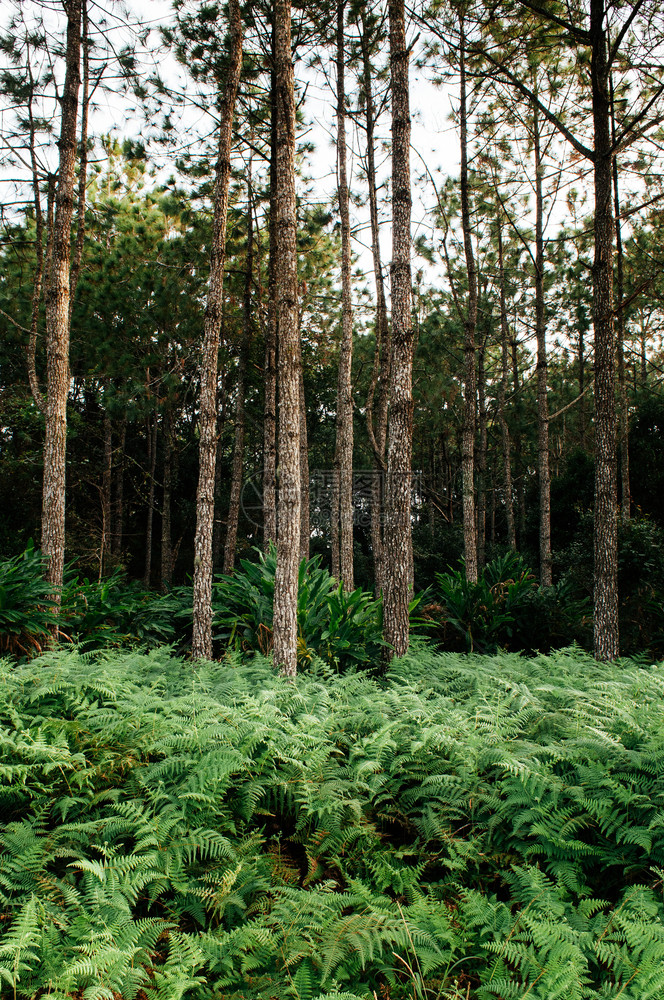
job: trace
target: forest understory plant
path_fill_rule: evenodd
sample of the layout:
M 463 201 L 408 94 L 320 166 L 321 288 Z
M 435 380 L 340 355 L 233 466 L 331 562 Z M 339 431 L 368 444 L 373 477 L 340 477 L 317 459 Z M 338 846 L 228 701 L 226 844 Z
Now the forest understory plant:
M 440 654 L 419 645 L 380 679 L 357 673 L 334 675 L 318 660 L 293 683 L 276 676 L 268 659 L 231 657 L 221 664 L 187 663 L 158 648 L 151 653 L 53 651 L 27 664 L 0 663 L 0 763 L 3 769 L 0 836 L 0 973 L 3 995 L 27 998 L 142 997 L 223 1000 L 345 998 L 484 1000 L 526 995 L 541 1000 L 560 995 L 586 1000 L 598 996 L 656 1000 L 664 989 L 664 909 L 661 890 L 664 842 L 659 818 L 664 692 L 661 668 L 625 662 L 602 666 L 577 649 L 529 659 L 509 654 L 486 657 Z

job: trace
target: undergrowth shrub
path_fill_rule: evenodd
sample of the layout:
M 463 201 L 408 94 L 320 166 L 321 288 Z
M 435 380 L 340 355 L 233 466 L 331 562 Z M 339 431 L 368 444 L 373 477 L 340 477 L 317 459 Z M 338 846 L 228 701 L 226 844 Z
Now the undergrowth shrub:
M 585 646 L 592 643 L 592 620 L 590 602 L 566 579 L 550 588 L 540 588 L 531 569 L 520 555 L 510 552 L 489 562 L 479 574 L 477 583 L 467 581 L 463 565 L 456 571 L 436 574 L 438 586 L 434 593 L 437 602 L 428 605 L 428 614 L 436 624 L 431 636 L 447 650 L 469 652 L 494 653 L 500 648 L 512 651 L 545 652 L 577 642 Z
M 359 588 L 347 594 L 327 570 L 320 566 L 320 555 L 299 565 L 297 616 L 298 640 L 298 663 L 301 668 L 309 665 L 314 657 L 319 657 L 336 669 L 373 666 L 379 663 L 383 644 L 381 604 L 372 594 Z M 223 647 L 268 654 L 272 648 L 273 603 L 276 566 L 276 550 L 273 545 L 266 554 L 257 549 L 258 561 L 241 560 L 239 569 L 232 575 L 215 577 L 213 588 L 213 631 Z
M 2 996 L 158 1000 L 353 1000 L 485 1000 L 489 998 L 661 1000 L 664 995 L 664 823 L 664 678 L 661 668 L 631 664 L 599 665 L 576 648 L 533 659 L 510 655 L 468 657 L 416 648 L 379 680 L 353 671 L 339 676 L 318 659 L 293 684 L 273 675 L 271 663 L 259 655 L 195 667 L 158 649 L 149 654 L 56 652 L 22 665 L 0 664 L 0 975 Z
M 58 623 L 52 604 L 53 587 L 43 581 L 44 562 L 40 552 L 31 546 L 22 555 L 0 562 L 0 654 L 11 654 L 17 656 L 30 656 L 40 652 Z

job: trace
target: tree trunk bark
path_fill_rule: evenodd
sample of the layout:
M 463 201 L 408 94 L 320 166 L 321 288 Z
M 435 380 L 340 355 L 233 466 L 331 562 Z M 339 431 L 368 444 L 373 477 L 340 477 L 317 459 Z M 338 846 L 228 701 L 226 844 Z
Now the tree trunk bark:
M 108 569 L 108 562 L 111 551 L 111 542 L 113 535 L 112 526 L 112 423 L 107 409 L 105 406 L 103 416 L 104 464 L 102 478 L 102 535 L 100 549 L 100 578 Z
M 366 148 L 366 169 L 370 215 L 372 256 L 376 291 L 376 321 L 375 330 L 376 342 L 373 367 L 367 396 L 366 411 L 367 430 L 372 447 L 374 472 L 371 491 L 371 541 L 376 595 L 380 596 L 384 589 L 384 546 L 383 529 L 385 454 L 387 431 L 391 357 L 391 335 L 388 321 L 380 247 L 375 157 L 375 119 L 369 33 L 366 21 L 366 7 L 361 9 L 361 26 L 362 75 L 365 104 Z M 376 389 L 379 395 L 375 401 Z
M 477 557 L 478 571 L 483 570 L 485 563 L 486 541 L 486 481 L 488 434 L 487 423 L 485 360 L 486 342 L 483 338 L 478 348 L 478 369 L 477 373 L 478 385 L 479 444 L 477 458 Z
M 218 156 L 214 200 L 214 216 L 208 297 L 205 315 L 201 370 L 199 473 L 197 496 L 197 519 L 194 546 L 193 619 L 192 657 L 210 659 L 212 655 L 212 610 L 211 606 L 212 566 L 212 544 L 214 513 L 214 488 L 217 439 L 216 434 L 216 406 L 219 336 L 222 305 L 228 195 L 231 167 L 230 160 L 235 102 L 242 64 L 242 17 L 238 0 L 229 0 L 229 25 L 231 37 L 230 64 L 221 95 Z
M 522 544 L 525 537 L 525 524 L 526 520 L 525 505 L 525 494 L 523 478 L 523 470 L 521 433 L 517 430 L 514 436 L 516 477 L 515 483 L 518 517 L 518 537 Z M 512 376 L 512 384 L 515 401 L 517 405 L 521 388 L 519 376 L 516 333 L 510 342 L 511 350 Z
M 536 213 L 535 296 L 535 315 L 537 350 L 538 441 L 539 502 L 540 583 L 542 587 L 550 587 L 552 583 L 550 498 L 549 439 L 549 424 L 547 390 L 548 376 L 546 345 L 546 326 L 544 292 L 543 198 L 539 110 L 533 103 L 533 137 L 535 168 Z
M 351 289 L 351 244 L 345 122 L 345 76 L 344 21 L 345 0 L 337 0 L 337 177 L 339 206 L 341 221 L 342 334 L 339 357 L 336 428 L 339 487 L 339 519 L 340 581 L 345 592 L 354 590 L 353 549 L 353 403 L 351 378 L 353 342 L 353 319 Z
M 26 59 L 29 78 L 29 93 L 27 106 L 29 130 L 29 139 L 33 197 L 35 213 L 35 257 L 36 261 L 33 287 L 30 334 L 27 349 L 27 370 L 32 395 L 36 405 L 43 414 L 46 409 L 46 402 L 40 387 L 36 369 L 36 352 L 39 317 L 44 271 L 44 248 L 43 243 L 44 229 L 39 182 L 39 172 L 36 148 L 36 126 L 33 113 L 34 83 L 31 65 L 30 50 L 28 45 Z M 49 215 L 54 196 L 54 176 L 49 174 L 47 202 Z
M 86 207 L 88 152 L 88 123 L 90 92 L 89 51 L 87 0 L 82 0 L 81 14 L 82 18 L 82 33 L 83 91 L 81 105 L 81 119 L 77 208 L 77 227 L 74 253 L 70 271 L 69 322 L 70 327 L 76 291 L 80 274 L 85 237 L 86 225 L 85 213 Z
M 578 335 L 579 339 L 578 344 L 578 393 L 580 398 L 579 407 L 580 437 L 580 444 L 583 451 L 587 449 L 586 432 L 587 422 L 586 418 L 585 391 L 585 351 L 584 334 L 581 325 L 579 325 Z
M 392 344 L 389 433 L 386 502 L 385 551 L 384 638 L 396 656 L 404 655 L 409 645 L 409 595 L 411 536 L 411 477 L 413 408 L 412 387 L 413 339 L 411 305 L 411 231 L 409 57 L 406 41 L 404 0 L 390 0 L 389 9 L 391 89 L 392 99 L 392 254 L 391 277 L 392 301 Z
M 69 322 L 71 238 L 76 151 L 76 128 L 80 79 L 81 19 L 81 0 L 70 0 L 67 10 L 66 72 L 61 101 L 61 130 L 59 144 L 59 174 L 57 187 L 53 236 L 53 250 L 46 291 L 46 336 L 47 370 L 41 546 L 46 563 L 45 580 L 54 587 L 53 600 L 56 607 L 60 602 L 59 588 L 63 579 L 65 544 L 65 502 L 67 403 L 69 384 Z
M 157 451 L 158 419 L 156 405 L 151 430 L 148 424 L 148 445 L 149 479 L 148 509 L 147 514 L 145 551 L 145 565 L 143 581 L 144 587 L 148 588 L 151 583 L 154 511 L 155 478 Z
M 291 0 L 275 0 L 274 21 L 277 115 L 276 170 L 276 243 L 276 290 L 278 346 L 279 416 L 279 476 L 277 530 L 277 560 L 274 597 L 274 664 L 285 676 L 294 677 L 297 667 L 297 610 L 301 504 L 300 460 L 300 389 L 299 378 L 300 354 L 297 290 L 296 200 L 295 191 L 295 118 L 294 77 L 291 44 Z
M 475 357 L 475 334 L 477 319 L 477 279 L 470 217 L 467 148 L 467 106 L 465 52 L 465 27 L 462 13 L 459 17 L 460 31 L 460 102 L 459 111 L 461 158 L 460 180 L 462 225 L 468 282 L 468 298 L 464 344 L 465 373 L 464 415 L 462 440 L 463 460 L 463 501 L 464 555 L 466 579 L 470 582 L 477 582 L 478 571 L 477 560 L 477 538 L 475 514 L 474 482 L 475 464 L 474 445 L 477 403 Z
M 216 432 L 217 444 L 215 460 L 215 483 L 214 487 L 215 505 L 215 511 L 217 515 L 214 519 L 212 552 L 213 570 L 222 567 L 222 555 L 224 532 L 223 520 L 219 515 L 222 508 L 221 502 L 224 470 L 224 457 L 220 445 L 226 423 L 227 409 L 226 372 L 223 367 L 218 373 L 217 398 L 217 419 Z M 220 336 L 220 345 L 225 342 L 225 296 L 222 302 L 222 314 Z
M 273 24 L 272 37 L 271 104 L 270 113 L 271 119 L 269 231 L 268 292 L 266 341 L 264 373 L 265 386 L 264 395 L 263 491 L 263 543 L 266 550 L 277 541 L 276 487 L 277 443 L 277 284 L 277 212 L 276 189 L 277 125 L 277 93 L 275 39 L 275 29 Z
M 595 339 L 595 506 L 594 529 L 594 651 L 597 659 L 611 661 L 619 655 L 617 566 L 617 501 L 615 427 L 615 348 L 613 316 L 613 221 L 611 200 L 612 188 L 612 147 L 610 135 L 610 107 L 608 77 L 609 72 L 604 24 L 605 9 L 603 0 L 590 0 L 590 33 L 592 40 L 591 72 L 594 133 L 594 167 L 595 213 L 594 222 L 595 254 L 593 266 L 593 319 Z
M 253 277 L 253 222 L 252 167 L 250 155 L 248 170 L 247 195 L 247 243 L 245 281 L 243 305 L 243 335 L 239 358 L 236 405 L 235 435 L 228 520 L 224 552 L 223 573 L 230 574 L 234 567 L 235 561 L 244 457 L 245 424 L 246 420 L 245 405 L 245 383 L 248 358 L 252 336 L 252 298 L 251 294 Z
M 624 350 L 624 332 L 625 328 L 623 307 L 624 293 L 624 260 L 620 213 L 619 181 L 617 155 L 614 154 L 612 164 L 614 200 L 616 255 L 616 316 L 619 417 L 620 466 L 621 476 L 621 512 L 623 519 L 629 520 L 631 512 L 631 501 L 629 459 L 629 421 Z M 613 87 L 611 81 L 611 123 L 612 143 L 615 147 L 616 134 L 613 95 Z
M 115 486 L 116 502 L 112 550 L 115 557 L 121 560 L 122 554 L 125 512 L 124 507 L 124 483 L 125 455 L 127 428 L 127 416 L 123 415 L 121 426 L 119 448 L 119 459 L 116 464 L 116 482 Z
M 161 589 L 165 592 L 171 589 L 173 574 L 173 559 L 171 519 L 172 481 L 172 413 L 169 406 L 164 413 L 163 428 L 163 484 L 162 507 L 161 554 Z
M 310 478 L 308 448 L 308 440 L 304 381 L 302 363 L 300 354 L 299 389 L 300 411 L 300 463 L 301 497 L 300 548 L 300 560 L 308 561 L 310 554 L 310 489 L 309 482 Z
M 501 376 L 499 385 L 498 416 L 501 431 L 504 485 L 504 498 L 508 539 L 508 544 L 511 551 L 516 551 L 516 544 L 511 463 L 511 439 L 505 411 L 509 361 L 508 352 L 508 339 L 509 335 L 507 313 L 502 232 L 502 220 L 499 214 L 497 231 L 500 299 L 501 349 Z M 491 511 L 495 511 L 495 501 Z

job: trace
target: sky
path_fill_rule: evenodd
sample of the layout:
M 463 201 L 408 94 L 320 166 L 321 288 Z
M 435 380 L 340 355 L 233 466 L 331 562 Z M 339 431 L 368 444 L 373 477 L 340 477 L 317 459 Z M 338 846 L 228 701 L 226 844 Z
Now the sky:
M 433 85 L 422 70 L 411 64 L 411 76 L 413 212 L 412 236 L 430 235 L 435 192 L 430 182 L 421 179 L 426 169 L 439 179 L 459 171 L 458 136 L 450 119 L 453 98 L 449 91 Z M 333 51 L 320 52 L 323 69 L 314 69 L 301 59 L 295 66 L 296 78 L 306 90 L 305 119 L 301 139 L 314 144 L 314 150 L 304 166 L 313 200 L 333 203 L 336 189 L 336 163 L 334 141 L 336 130 Z M 159 46 L 159 25 L 171 20 L 172 0 L 128 0 L 126 5 L 114 0 L 88 0 L 92 22 L 106 18 L 105 37 L 117 52 L 131 37 L 121 13 L 126 6 L 128 21 L 152 27 L 142 61 L 145 72 L 152 75 L 157 68 L 168 84 L 184 90 L 186 77 L 181 66 Z M 98 87 L 94 95 L 95 106 L 90 129 L 91 135 L 109 133 L 119 138 L 145 136 L 151 129 L 132 100 L 114 88 L 112 57 L 104 73 L 107 88 Z M 53 0 L 38 4 L 35 0 L 8 0 L 0 6 L 0 23 L 4 26 L 13 12 L 27 20 L 37 12 L 44 16 L 48 28 L 62 37 L 64 17 L 59 3 Z M 350 209 L 356 272 L 372 275 L 368 210 L 355 205 Z M 0 168 L 0 197 L 7 213 L 25 197 L 16 182 L 28 173 L 19 166 Z M 190 108 L 184 116 L 185 141 L 191 141 L 193 151 L 213 129 L 213 121 L 203 111 Z M 358 151 L 364 139 L 348 124 L 350 191 L 363 195 L 365 186 L 359 175 Z M 386 266 L 391 258 L 391 230 L 387 208 L 381 230 L 381 251 Z M 157 149 L 158 180 L 166 180 L 173 167 Z M 386 149 L 376 149 L 383 181 L 389 178 L 390 164 Z M 50 151 L 43 152 L 43 163 L 55 170 L 58 153 L 53 140 Z M 378 125 L 377 138 L 388 141 L 390 124 L 388 113 Z M 0 135 L 11 127 L 9 112 L 0 109 Z M 346 90 L 351 91 L 350 73 Z

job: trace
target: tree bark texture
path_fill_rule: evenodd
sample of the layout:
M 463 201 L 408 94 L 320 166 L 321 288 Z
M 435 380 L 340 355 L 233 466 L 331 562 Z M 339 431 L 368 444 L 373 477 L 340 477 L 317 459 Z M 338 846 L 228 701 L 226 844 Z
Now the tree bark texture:
M 112 422 L 107 409 L 105 407 L 103 417 L 104 463 L 102 477 L 102 526 L 100 550 L 100 577 L 107 571 L 113 534 L 112 528 Z
M 278 471 L 277 554 L 274 600 L 274 664 L 284 675 L 294 677 L 297 667 L 297 609 L 301 503 L 300 459 L 300 386 L 299 382 L 300 350 L 297 293 L 296 206 L 295 185 L 295 116 L 294 77 L 291 46 L 291 0 L 275 0 L 274 14 L 277 117 L 276 170 L 276 290 L 278 345 L 279 422 L 278 433 L 279 464 Z
M 392 293 L 392 343 L 385 535 L 384 637 L 396 656 L 404 655 L 409 645 L 409 590 L 411 538 L 411 479 L 413 404 L 412 390 L 413 336 L 411 306 L 411 225 L 409 59 L 405 31 L 404 0 L 389 0 L 390 59 L 392 108 L 392 239 L 391 285 Z
M 361 31 L 362 73 L 365 107 L 366 147 L 366 170 L 370 215 L 372 256 L 376 291 L 375 352 L 366 405 L 366 424 L 373 455 L 374 474 L 371 493 L 371 540 L 376 594 L 380 595 L 384 588 L 384 555 L 383 520 L 385 457 L 387 434 L 391 357 L 391 335 L 388 319 L 380 247 L 375 156 L 375 117 L 369 31 L 366 21 L 366 11 L 364 7 L 361 12 Z
M 224 468 L 224 460 L 222 450 L 218 445 L 221 441 L 226 423 L 227 409 L 226 372 L 223 366 L 218 374 L 217 417 L 217 426 L 216 430 L 217 444 L 215 464 L 215 484 L 214 488 L 215 504 L 215 512 L 213 532 L 212 552 L 213 570 L 222 565 L 222 559 L 224 528 L 223 521 L 220 515 Z M 222 317 L 220 335 L 220 345 L 225 342 L 225 297 L 222 306 Z
M 604 24 L 605 11 L 604 0 L 590 0 L 590 31 L 592 42 L 591 67 L 594 138 L 594 185 L 595 193 L 593 287 L 593 320 L 595 340 L 595 506 L 594 529 L 594 649 L 597 660 L 611 661 L 619 655 L 617 563 L 617 499 L 615 429 L 615 345 L 613 315 L 613 220 L 611 199 L 612 189 L 612 148 L 610 128 L 609 72 Z
M 307 418 L 303 368 L 300 353 L 299 384 L 300 416 L 300 465 L 301 499 L 300 540 L 300 560 L 309 561 L 311 532 L 310 523 L 310 478 L 308 446 Z
M 271 134 L 269 228 L 268 294 L 264 378 L 263 500 L 263 541 L 265 550 L 277 540 L 276 487 L 277 447 L 277 232 L 277 184 L 276 180 L 277 134 L 277 93 L 275 39 L 275 29 L 273 24 L 272 39 L 272 66 L 270 96 Z
M 42 509 L 41 547 L 46 563 L 46 580 L 56 588 L 60 587 L 63 579 L 65 544 L 65 505 L 67 406 L 69 383 L 69 321 L 71 238 L 76 152 L 76 128 L 80 82 L 81 16 L 81 0 L 69 0 L 67 11 L 66 69 L 61 101 L 61 128 L 59 144 L 59 173 L 56 194 L 52 252 L 46 290 L 46 332 L 47 378 Z M 53 593 L 54 603 L 60 604 L 59 590 Z
M 500 302 L 501 350 L 501 376 L 499 385 L 498 408 L 498 417 L 501 433 L 504 483 L 504 499 L 508 539 L 508 544 L 511 551 L 516 551 L 516 543 L 511 463 L 511 437 L 505 413 L 505 408 L 509 365 L 508 344 L 509 334 L 506 299 L 504 261 L 502 231 L 502 219 L 499 214 L 497 231 Z M 495 510 L 495 502 L 491 510 Z
M 234 446 L 228 519 L 224 552 L 223 572 L 227 574 L 231 573 L 235 564 L 238 524 L 244 460 L 244 449 L 246 416 L 245 411 L 245 386 L 247 365 L 252 336 L 252 297 L 251 293 L 253 277 L 253 202 L 250 157 L 248 169 L 247 200 L 247 240 L 246 263 L 243 305 L 243 330 L 238 367 Z
M 478 571 L 482 570 L 485 564 L 486 544 L 486 508 L 488 429 L 486 398 L 485 352 L 486 348 L 486 343 L 483 338 L 478 347 L 478 364 L 477 368 L 478 390 L 478 411 L 479 437 L 477 459 L 477 555 Z
M 624 352 L 624 259 L 620 213 L 619 179 L 617 154 L 613 155 L 612 166 L 615 224 L 616 264 L 616 326 L 619 414 L 619 441 L 621 484 L 621 514 L 624 520 L 630 519 L 631 509 L 630 474 L 629 469 L 629 421 Z M 616 134 L 613 95 L 613 88 L 611 83 L 611 123 L 612 143 L 615 147 Z
M 229 24 L 231 43 L 229 67 L 221 96 L 218 153 L 214 199 L 214 214 L 208 295 L 205 316 L 201 368 L 199 471 L 197 494 L 197 519 L 194 546 L 193 621 L 192 657 L 210 659 L 212 655 L 212 612 L 211 603 L 215 468 L 217 443 L 216 426 L 217 370 L 222 305 L 228 196 L 231 167 L 230 160 L 234 111 L 242 64 L 242 18 L 238 0 L 229 0 Z
M 171 408 L 167 407 L 163 419 L 163 482 L 162 505 L 161 546 L 161 591 L 167 591 L 172 587 L 173 567 L 173 559 L 171 519 L 172 481 L 172 453 L 173 423 Z
M 533 137 L 535 168 L 535 192 L 536 196 L 535 217 L 536 242 L 535 253 L 535 317 L 537 348 L 538 445 L 539 502 L 540 584 L 544 587 L 550 587 L 552 582 L 550 485 L 549 449 L 548 374 L 546 343 L 546 325 L 544 291 L 543 201 L 541 149 L 539 113 L 537 106 L 533 104 Z
M 524 487 L 521 433 L 518 429 L 514 436 L 516 478 L 515 483 L 518 517 L 518 536 L 522 541 L 525 537 L 526 529 L 525 492 Z M 516 333 L 510 343 L 512 374 L 512 386 L 515 399 L 518 405 L 518 398 L 521 391 L 521 385 L 519 375 Z
M 148 588 L 151 582 L 152 566 L 153 533 L 154 513 L 155 478 L 156 470 L 158 425 L 158 415 L 155 407 L 151 429 L 148 425 L 148 447 L 149 477 L 148 504 L 145 543 L 145 564 L 143 582 L 144 587 Z
M 115 503 L 115 511 L 112 550 L 115 557 L 119 559 L 122 554 L 125 515 L 124 502 L 124 487 L 125 453 L 127 429 L 127 418 L 125 413 L 121 421 L 120 442 L 118 448 L 119 458 L 116 464 Z
M 460 178 L 461 210 L 468 285 L 468 297 L 464 338 L 464 367 L 465 371 L 463 431 L 462 436 L 463 515 L 464 537 L 464 557 L 466 578 L 470 582 L 477 582 L 478 573 L 474 486 L 475 460 L 476 390 L 475 334 L 477 321 L 477 275 L 473 247 L 470 215 L 467 146 L 467 105 L 465 49 L 465 27 L 463 17 L 460 14 L 460 100 L 459 113 L 461 160 Z
M 70 326 L 81 267 L 86 227 L 85 211 L 86 207 L 88 152 L 88 126 L 90 90 L 89 48 L 87 0 L 82 0 L 82 57 L 83 67 L 80 140 L 79 149 L 79 169 L 77 203 L 77 218 L 76 237 L 70 275 L 69 320 Z
M 27 370 L 32 395 L 36 405 L 43 414 L 46 409 L 46 402 L 40 387 L 36 369 L 36 351 L 38 332 L 39 315 L 44 275 L 44 224 L 39 183 L 39 173 L 36 148 L 36 126 L 33 113 L 34 83 L 30 59 L 30 50 L 28 46 L 27 55 L 27 65 L 29 77 L 29 93 L 27 107 L 28 114 L 30 157 L 32 178 L 33 200 L 35 211 L 35 273 L 33 281 L 33 287 L 30 334 L 27 349 Z M 48 191 L 47 200 L 49 218 L 54 195 L 54 177 L 50 175 L 48 181 Z
M 337 0 L 337 181 L 341 228 L 342 329 L 339 357 L 336 428 L 339 487 L 339 519 L 340 581 L 345 592 L 351 592 L 354 588 L 353 555 L 353 403 L 351 378 L 353 342 L 353 317 L 351 291 L 351 240 L 347 170 L 345 90 L 344 14 L 345 0 Z

